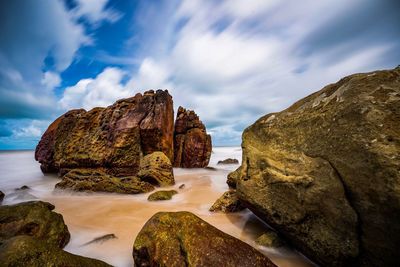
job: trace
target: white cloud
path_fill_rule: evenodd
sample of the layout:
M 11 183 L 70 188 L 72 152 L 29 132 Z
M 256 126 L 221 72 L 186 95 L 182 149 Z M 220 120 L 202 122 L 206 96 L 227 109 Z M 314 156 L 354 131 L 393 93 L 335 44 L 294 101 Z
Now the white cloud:
M 89 109 L 96 107 L 102 107 L 107 106 L 119 99 L 129 97 L 133 95 L 133 91 L 129 86 L 125 86 L 122 82 L 127 73 L 118 68 L 107 68 L 94 79 L 84 79 L 79 81 L 76 85 L 66 88 L 64 92 L 63 97 L 59 100 L 59 104 L 62 109 L 82 108 Z
M 51 71 L 48 71 L 44 73 L 41 82 L 47 89 L 53 89 L 61 84 L 61 79 L 59 74 Z
M 49 122 L 48 121 L 36 120 L 31 120 L 28 125 L 17 128 L 12 130 L 13 134 L 12 138 L 13 137 L 18 138 L 27 138 L 25 137 L 32 138 L 36 138 L 41 137 L 41 136 L 45 130 Z
M 97 24 L 102 21 L 107 21 L 113 23 L 119 20 L 122 15 L 118 12 L 110 8 L 105 8 L 109 0 L 77 0 L 78 5 L 72 12 L 74 16 L 78 18 L 83 17 L 93 24 Z

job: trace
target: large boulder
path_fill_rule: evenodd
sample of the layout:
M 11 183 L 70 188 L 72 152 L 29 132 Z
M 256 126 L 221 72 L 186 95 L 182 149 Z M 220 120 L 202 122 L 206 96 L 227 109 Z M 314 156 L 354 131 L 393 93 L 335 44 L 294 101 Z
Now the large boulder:
M 68 172 L 63 176 L 61 181 L 56 184 L 55 188 L 60 189 L 69 189 L 74 191 L 91 192 L 103 192 L 127 194 L 132 194 L 145 193 L 154 190 L 154 186 L 147 182 L 143 181 L 136 177 L 116 177 L 109 175 L 103 171 L 99 169 L 73 169 Z
M 193 214 L 188 212 L 159 212 L 149 219 L 137 236 L 133 248 L 133 255 L 136 266 L 267 266 L 275 266 L 268 258 L 249 245 L 235 238 L 224 233 Z
M 22 235 L 14 237 L 0 243 L 0 266 L 20 266 L 43 267 L 63 267 L 67 266 L 96 267 L 106 267 L 111 266 L 101 261 L 69 253 L 56 246 L 52 246 L 42 240 L 36 239 L 30 236 Z
M 161 186 L 165 186 L 174 185 L 175 183 L 173 172 L 173 168 L 171 162 L 167 156 L 162 152 L 154 152 L 143 157 L 140 163 L 140 168 L 138 174 L 138 176 L 141 180 L 146 181 L 155 185 Z
M 239 198 L 255 213 L 273 227 L 305 254 L 324 266 L 400 266 L 398 251 L 400 244 L 400 144 L 400 68 L 390 70 L 351 75 L 297 102 L 282 112 L 269 114 L 261 118 L 244 131 L 242 140 L 243 158 L 236 185 Z
M 0 206 L 0 241 L 2 241 L 18 235 L 28 235 L 47 243 L 52 246 L 62 248 L 69 242 L 70 234 L 66 225 L 65 224 L 62 216 L 54 211 L 54 206 L 50 203 L 39 201 L 32 201 L 13 205 L 6 205 Z
M 208 165 L 212 149 L 211 136 L 206 133 L 206 128 L 194 111 L 179 107 L 175 123 L 174 142 L 174 167 L 197 168 L 205 167 Z
M 81 109 L 70 111 L 60 117 L 51 124 L 43 135 L 35 151 L 35 159 L 40 162 L 42 172 L 58 172 L 65 168 L 88 168 L 106 167 L 108 173 L 117 176 L 127 176 L 136 175 L 138 171 L 141 157 L 156 151 L 162 151 L 172 162 L 173 158 L 173 143 L 174 119 L 172 98 L 167 91 L 158 90 L 155 92 L 151 90 L 143 94 L 138 94 L 131 98 L 123 99 L 106 108 L 95 108 L 89 111 Z

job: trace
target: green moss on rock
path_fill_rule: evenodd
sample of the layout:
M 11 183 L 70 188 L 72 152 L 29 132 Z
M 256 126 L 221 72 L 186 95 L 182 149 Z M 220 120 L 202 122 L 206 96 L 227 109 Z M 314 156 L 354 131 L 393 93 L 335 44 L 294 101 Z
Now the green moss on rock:
M 178 192 L 175 190 L 159 190 L 161 191 L 157 191 L 149 195 L 148 200 L 151 201 L 157 201 L 168 200 L 172 199 L 173 195 L 177 194 Z

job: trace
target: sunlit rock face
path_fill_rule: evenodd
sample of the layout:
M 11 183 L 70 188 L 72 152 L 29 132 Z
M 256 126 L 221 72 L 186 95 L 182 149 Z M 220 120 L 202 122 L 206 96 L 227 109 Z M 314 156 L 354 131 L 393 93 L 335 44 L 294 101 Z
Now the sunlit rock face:
M 242 166 L 235 172 L 237 193 L 241 201 L 253 211 L 282 234 L 301 251 L 324 266 L 400 266 L 400 259 L 397 254 L 400 242 L 400 152 L 400 68 L 390 70 L 351 75 L 297 102 L 284 111 L 266 115 L 245 130 L 242 141 L 243 155 Z
M 173 146 L 174 116 L 172 98 L 167 91 L 158 90 L 155 92 L 151 90 L 143 94 L 138 94 L 131 98 L 123 99 L 106 108 L 95 108 L 89 111 L 81 109 L 67 112 L 52 123 L 42 137 L 35 151 L 35 159 L 41 163 L 42 172 L 63 172 L 63 169 L 104 167 L 109 174 L 117 176 L 127 176 L 136 175 L 138 171 L 141 157 L 156 151 L 161 151 L 173 162 Z
M 210 158 L 212 149 L 211 136 L 206 133 L 206 128 L 195 112 L 191 110 L 187 110 L 183 107 L 179 107 L 175 123 L 174 142 L 174 167 L 193 168 L 198 168 L 205 167 L 208 165 Z

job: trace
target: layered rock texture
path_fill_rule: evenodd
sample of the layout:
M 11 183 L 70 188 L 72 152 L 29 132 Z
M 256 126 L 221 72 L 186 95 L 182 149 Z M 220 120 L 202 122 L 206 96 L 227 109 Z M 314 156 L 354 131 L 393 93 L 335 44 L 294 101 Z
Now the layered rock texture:
M 89 111 L 81 109 L 67 112 L 52 123 L 42 137 L 35 151 L 35 159 L 41 163 L 42 172 L 57 172 L 63 169 L 80 168 L 89 168 L 106 167 L 108 173 L 117 176 L 123 176 L 136 175 L 139 169 L 141 156 L 157 151 L 161 151 L 171 160 L 173 160 L 173 141 L 174 119 L 172 98 L 167 91 L 158 90 L 158 92 L 148 91 L 143 94 L 138 94 L 131 98 L 123 99 L 106 108 L 95 108 Z
M 70 234 L 61 215 L 53 211 L 54 207 L 51 203 L 37 201 L 32 201 L 9 206 L 0 206 L 0 266 L 32 266 L 36 267 L 49 266 L 61 267 L 66 266 L 110 266 L 104 262 L 76 255 L 63 251 L 62 248 L 69 242 Z
M 231 182 L 235 180 L 238 196 L 249 208 L 277 230 L 288 240 L 309 257 L 324 266 L 400 266 L 398 251 L 400 243 L 400 149 L 400 68 L 391 70 L 351 75 L 297 102 L 283 112 L 265 115 L 244 131 L 242 144 L 243 152 L 242 166 L 231 177 Z
M 174 142 L 174 167 L 193 168 L 200 168 L 205 167 L 208 165 L 212 149 L 211 136 L 206 133 L 206 128 L 194 111 L 179 107 L 175 123 Z
M 141 163 L 144 159 L 148 164 L 152 161 L 145 156 L 156 152 L 165 153 L 161 161 L 181 167 L 207 167 L 211 153 L 211 138 L 206 132 L 205 126 L 194 112 L 179 108 L 176 123 L 174 129 L 174 120 L 173 101 L 167 90 L 150 90 L 143 94 L 138 94 L 131 98 L 123 99 L 106 108 L 95 108 L 89 111 L 81 109 L 69 111 L 60 117 L 51 124 L 43 135 L 35 151 L 35 159 L 40 162 L 43 173 L 58 172 L 61 176 L 73 169 L 101 168 L 107 174 L 118 177 L 136 176 L 141 168 Z M 173 185 L 173 179 L 166 177 L 155 177 L 156 185 Z M 140 176 L 148 177 L 149 171 L 143 168 Z
M 188 212 L 159 212 L 149 219 L 137 236 L 133 248 L 133 255 L 136 266 L 245 266 L 275 266 L 268 258 L 249 245 L 237 239 L 222 232 L 193 214 Z

